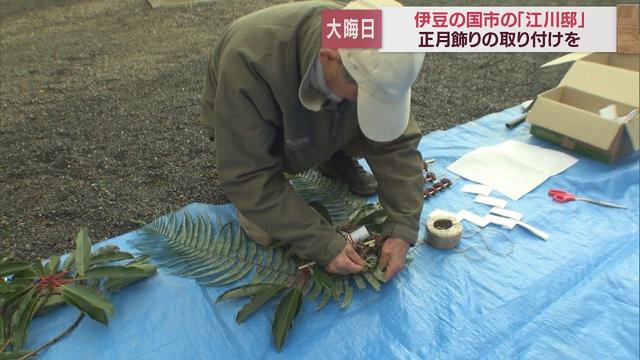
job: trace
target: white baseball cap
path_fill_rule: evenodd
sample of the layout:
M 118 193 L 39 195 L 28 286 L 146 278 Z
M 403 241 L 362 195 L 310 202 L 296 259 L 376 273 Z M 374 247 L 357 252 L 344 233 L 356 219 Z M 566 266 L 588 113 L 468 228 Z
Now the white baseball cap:
M 343 65 L 356 82 L 358 86 L 357 111 L 360 129 L 367 138 L 379 142 L 391 141 L 403 134 L 407 127 L 410 113 L 411 87 L 418 75 L 424 59 L 424 53 L 386 53 L 380 52 L 376 49 L 363 49 L 342 48 L 338 49 Z M 401 3 L 391 0 L 357 0 L 349 3 L 344 9 L 375 9 L 383 7 L 401 7 Z

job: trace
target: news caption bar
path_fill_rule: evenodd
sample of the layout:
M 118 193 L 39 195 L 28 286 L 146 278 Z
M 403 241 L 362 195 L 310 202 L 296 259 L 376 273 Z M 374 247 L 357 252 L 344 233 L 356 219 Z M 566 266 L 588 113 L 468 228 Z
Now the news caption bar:
M 617 20 L 616 7 L 396 7 L 376 10 L 324 10 L 322 21 L 322 46 L 328 48 L 375 48 L 382 52 L 616 52 Z

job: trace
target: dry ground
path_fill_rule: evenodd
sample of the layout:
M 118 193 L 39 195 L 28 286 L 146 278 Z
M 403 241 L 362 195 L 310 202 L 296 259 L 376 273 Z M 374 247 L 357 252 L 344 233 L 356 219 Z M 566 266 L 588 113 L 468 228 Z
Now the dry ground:
M 208 54 L 222 29 L 234 19 L 263 7 L 287 1 L 241 0 L 219 1 L 188 6 L 152 10 L 144 0 L 0 0 L 0 252 L 12 253 L 21 258 L 31 258 L 65 252 L 73 247 L 73 239 L 80 226 L 88 227 L 95 240 L 102 240 L 137 228 L 136 220 L 147 221 L 169 209 L 175 209 L 192 202 L 222 203 L 227 199 L 218 186 L 214 152 L 198 123 L 200 94 Z M 538 66 L 558 54 L 427 54 L 423 72 L 414 89 L 414 111 L 424 132 L 451 127 L 516 104 L 554 86 L 566 70 L 565 66 L 541 71 Z M 565 1 L 561 4 L 607 4 L 612 2 Z M 428 5 L 450 5 L 455 2 L 434 1 Z M 405 1 L 406 4 L 427 4 L 423 1 Z M 505 5 L 524 4 L 514 1 L 499 3 Z

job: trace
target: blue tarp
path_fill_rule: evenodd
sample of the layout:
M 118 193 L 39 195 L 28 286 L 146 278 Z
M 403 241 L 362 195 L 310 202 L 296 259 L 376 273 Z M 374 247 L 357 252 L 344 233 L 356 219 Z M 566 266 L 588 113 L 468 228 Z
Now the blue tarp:
M 554 176 L 520 200 L 509 204 L 508 208 L 525 213 L 525 221 L 549 233 L 552 237 L 546 242 L 517 227 L 510 231 L 496 227 L 486 234 L 504 233 L 513 243 L 513 253 L 505 257 L 489 253 L 476 254 L 437 250 L 420 242 L 413 251 L 414 262 L 378 293 L 370 289 L 355 292 L 350 308 L 341 311 L 334 302 L 318 313 L 307 300 L 281 353 L 275 352 L 271 337 L 271 320 L 275 305 L 267 306 L 239 326 L 233 320 L 244 301 L 213 302 L 225 288 L 201 288 L 192 280 L 168 275 L 160 269 L 159 275 L 126 288 L 112 297 L 117 312 L 108 327 L 87 319 L 69 336 L 43 353 L 42 359 L 116 359 L 314 358 L 321 359 L 362 358 L 445 359 L 498 358 L 576 359 L 639 358 L 639 155 L 637 151 L 611 166 L 581 157 L 578 163 L 560 175 Z M 448 175 L 457 183 L 424 204 L 423 217 L 436 208 L 457 212 L 464 207 L 481 215 L 489 211 L 486 206 L 473 203 L 473 196 L 459 191 L 465 181 L 445 172 L 446 166 L 474 148 L 512 139 L 561 150 L 529 136 L 527 124 L 508 132 L 502 124 L 520 112 L 514 107 L 446 131 L 437 131 L 424 137 L 420 149 L 425 158 L 437 158 L 437 163 L 432 167 L 439 176 Z M 66 307 L 34 320 L 27 345 L 33 348 L 56 335 L 74 319 L 76 310 Z M 561 188 L 583 195 L 627 204 L 629 209 L 604 208 L 583 202 L 555 203 L 545 194 L 549 188 Z M 194 214 L 235 217 L 233 207 L 192 204 L 182 210 Z M 96 245 L 115 244 L 126 250 L 136 252 L 129 243 L 137 234 L 132 232 Z M 482 238 L 466 236 L 461 247 L 482 246 Z M 504 238 L 486 236 L 506 251 L 511 248 Z M 466 234 L 474 234 L 472 226 L 465 222 Z

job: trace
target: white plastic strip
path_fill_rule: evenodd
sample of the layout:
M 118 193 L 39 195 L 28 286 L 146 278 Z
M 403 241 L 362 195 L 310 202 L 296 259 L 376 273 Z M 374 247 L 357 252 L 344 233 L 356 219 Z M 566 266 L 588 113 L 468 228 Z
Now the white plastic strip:
M 365 226 L 362 226 L 349 234 L 354 242 L 359 242 L 367 239 L 371 236 Z
M 478 195 L 475 199 L 474 201 L 478 203 L 479 203 L 496 207 L 502 208 L 506 207 L 507 203 L 507 201 L 505 200 L 492 197 L 488 196 Z
M 523 216 L 523 214 L 519 212 L 505 209 L 496 207 L 495 207 L 491 209 L 490 208 L 490 212 L 497 215 L 513 219 L 517 221 L 518 221 L 522 220 Z
M 485 196 L 489 196 L 492 192 L 492 188 L 488 186 L 479 184 L 467 184 L 463 186 L 461 190 L 462 192 L 471 193 L 477 194 Z
M 460 219 L 468 221 L 477 226 L 484 228 L 490 222 L 484 217 L 482 217 L 466 210 L 461 210 L 455 215 Z
M 549 234 L 530 225 L 520 221 L 517 224 L 521 226 L 530 231 L 530 232 L 546 241 L 547 240 L 549 239 Z
M 513 229 L 517 223 L 517 221 L 512 219 L 500 216 L 494 215 L 486 215 L 485 218 L 487 220 L 491 223 L 499 225 L 507 229 Z

